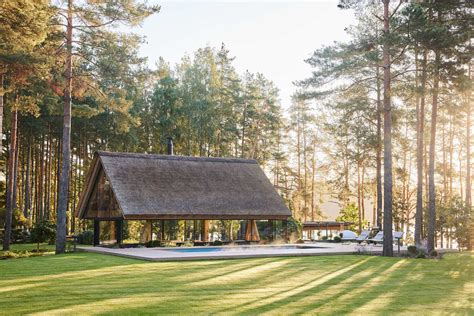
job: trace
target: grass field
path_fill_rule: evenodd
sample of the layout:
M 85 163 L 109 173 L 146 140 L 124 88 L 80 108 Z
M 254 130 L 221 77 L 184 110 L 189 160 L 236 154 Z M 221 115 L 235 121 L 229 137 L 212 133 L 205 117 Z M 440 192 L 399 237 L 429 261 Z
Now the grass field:
M 447 254 L 442 260 L 386 258 L 371 256 L 332 256 L 199 261 L 155 263 L 89 253 L 74 253 L 63 255 L 4 260 L 0 261 L 0 314 L 46 313 L 51 314 L 137 314 L 178 313 L 258 314 L 263 313 L 277 314 L 302 313 L 315 314 L 368 313 L 383 314 L 401 312 L 425 315 L 440 314 L 474 314 L 474 253 Z

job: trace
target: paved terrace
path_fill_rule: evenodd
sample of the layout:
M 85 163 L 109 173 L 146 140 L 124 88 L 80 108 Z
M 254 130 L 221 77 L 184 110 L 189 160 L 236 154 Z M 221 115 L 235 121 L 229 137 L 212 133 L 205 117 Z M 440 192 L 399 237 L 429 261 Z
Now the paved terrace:
M 343 255 L 363 253 L 368 254 L 381 254 L 382 250 L 382 246 L 366 245 L 331 243 L 319 243 L 315 244 L 270 245 L 240 246 L 215 246 L 199 247 L 139 248 L 119 248 L 89 247 L 79 246 L 78 249 L 83 251 L 120 256 L 151 261 L 175 261 L 188 260 L 211 259 L 227 259 L 248 258 L 271 257 L 300 256 Z M 400 251 L 405 252 L 407 247 L 402 246 Z M 394 244 L 394 251 L 397 252 L 397 246 Z

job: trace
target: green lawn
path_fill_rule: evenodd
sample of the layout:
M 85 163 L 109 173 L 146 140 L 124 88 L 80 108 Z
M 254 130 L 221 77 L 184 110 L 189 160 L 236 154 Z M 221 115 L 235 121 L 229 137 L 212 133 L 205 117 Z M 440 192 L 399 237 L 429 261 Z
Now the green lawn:
M 29 244 L 11 244 L 10 249 L 12 251 L 33 251 L 37 249 L 37 244 L 31 243 L 27 243 Z M 55 249 L 55 245 L 50 245 L 46 243 L 40 243 L 38 247 L 42 250 L 48 250 L 48 252 L 54 253 Z
M 448 254 L 441 260 L 386 258 L 370 256 L 332 256 L 199 261 L 154 263 L 97 254 L 83 253 L 4 260 L 0 261 L 0 314 L 46 313 L 51 314 L 128 314 L 185 313 L 253 314 L 268 313 L 273 314 L 306 313 L 337 314 L 351 312 L 355 314 L 370 313 L 380 314 L 400 312 L 425 315 L 440 314 L 474 314 L 474 253 Z

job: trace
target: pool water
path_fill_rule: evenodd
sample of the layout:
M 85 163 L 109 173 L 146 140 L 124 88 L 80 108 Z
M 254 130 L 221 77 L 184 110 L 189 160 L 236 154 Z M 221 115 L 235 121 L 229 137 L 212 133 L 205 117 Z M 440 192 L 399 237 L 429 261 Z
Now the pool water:
M 159 250 L 176 252 L 183 253 L 201 253 L 216 252 L 234 250 L 240 251 L 257 250 L 283 249 L 307 249 L 322 248 L 320 247 L 309 246 L 287 245 L 282 246 L 256 247 L 249 246 L 245 247 L 225 247 L 227 246 L 219 247 L 213 247 L 185 248 L 181 248 L 159 249 Z

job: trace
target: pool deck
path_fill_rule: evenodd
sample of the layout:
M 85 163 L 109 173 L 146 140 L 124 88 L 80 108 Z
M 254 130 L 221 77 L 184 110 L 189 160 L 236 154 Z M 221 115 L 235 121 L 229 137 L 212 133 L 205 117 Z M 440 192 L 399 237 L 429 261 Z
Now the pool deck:
M 199 252 L 198 249 L 207 247 L 190 247 L 168 248 L 121 248 L 89 247 L 79 246 L 78 250 L 82 251 L 113 255 L 137 259 L 152 261 L 176 261 L 191 260 L 214 259 L 229 259 L 250 258 L 273 257 L 311 256 L 334 255 L 367 254 L 382 254 L 382 246 L 349 244 L 333 243 L 312 243 L 310 244 L 295 244 L 292 246 L 302 246 L 305 248 L 282 248 L 290 245 L 271 245 L 245 246 L 218 246 L 220 247 L 209 246 L 212 248 L 219 248 L 219 251 L 207 251 Z M 186 249 L 191 249 L 196 250 L 191 252 L 182 252 Z M 400 251 L 405 252 L 407 247 L 402 246 Z M 394 252 L 397 252 L 397 246 L 394 244 Z

